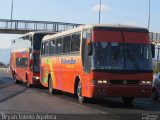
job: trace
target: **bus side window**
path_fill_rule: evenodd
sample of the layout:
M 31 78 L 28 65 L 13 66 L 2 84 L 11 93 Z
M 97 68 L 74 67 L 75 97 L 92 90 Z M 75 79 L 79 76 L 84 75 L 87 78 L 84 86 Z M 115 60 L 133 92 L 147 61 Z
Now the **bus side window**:
M 71 49 L 71 36 L 69 35 L 70 36 L 65 36 L 63 39 L 63 53 L 70 53 Z
M 55 40 L 51 40 L 53 41 L 50 41 L 50 45 L 49 54 L 54 55 L 55 53 L 55 46 L 56 48 Z
M 49 55 L 49 42 L 46 42 L 44 47 L 45 51 L 45 55 Z
M 80 51 L 80 40 L 81 34 L 79 32 L 76 36 L 75 44 L 76 46 L 75 51 Z
M 56 54 L 61 54 L 62 52 L 62 38 L 58 38 L 56 41 Z
M 44 47 L 44 43 L 42 43 L 41 51 L 41 55 L 44 55 L 45 51 Z
M 71 44 L 71 52 L 75 52 L 80 50 L 80 33 L 76 33 L 78 34 L 74 34 L 72 35 Z

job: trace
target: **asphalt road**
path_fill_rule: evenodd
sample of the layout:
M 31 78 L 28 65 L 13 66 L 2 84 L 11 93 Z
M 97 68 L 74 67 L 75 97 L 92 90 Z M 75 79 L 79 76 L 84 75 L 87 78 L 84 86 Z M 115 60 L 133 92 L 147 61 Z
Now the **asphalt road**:
M 57 93 L 56 95 L 50 96 L 47 89 L 37 87 L 31 88 L 27 88 L 26 85 L 22 84 L 14 84 L 12 78 L 10 78 L 10 75 L 6 73 L 0 72 L 0 119 L 4 120 L 12 118 L 16 116 L 6 116 L 9 115 L 23 115 L 21 114 L 28 115 L 28 116 L 19 116 L 18 120 L 19 119 L 25 119 L 25 117 L 29 117 L 29 116 L 33 115 L 31 118 L 35 117 L 35 115 L 39 115 L 42 114 L 41 118 L 38 119 L 54 119 L 61 120 L 61 119 L 68 120 L 72 119 L 77 120 L 102 120 L 100 119 L 109 120 L 107 119 L 116 120 L 123 119 L 130 120 L 128 119 L 137 120 L 151 120 L 146 118 L 157 118 L 154 120 L 159 120 L 160 118 L 160 101 L 156 102 L 152 101 L 152 99 L 135 99 L 132 106 L 125 106 L 120 98 L 110 98 L 103 100 L 93 100 L 88 103 L 83 104 L 79 104 L 77 99 L 71 95 L 66 93 Z M 49 115 L 51 116 L 47 118 L 45 115 Z M 33 119 L 37 119 L 39 118 L 37 117 Z

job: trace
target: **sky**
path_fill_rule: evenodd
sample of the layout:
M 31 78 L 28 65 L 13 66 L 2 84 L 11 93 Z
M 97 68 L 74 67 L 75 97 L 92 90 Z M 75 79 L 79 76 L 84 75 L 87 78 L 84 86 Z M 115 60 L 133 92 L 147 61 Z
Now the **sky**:
M 43 21 L 64 22 L 74 23 L 85 24 L 94 24 L 98 23 L 98 15 L 99 1 L 101 0 L 14 0 L 13 15 L 13 19 L 20 20 L 38 20 Z M 149 0 L 102 0 L 101 21 L 101 23 L 112 24 L 118 24 L 137 25 L 143 27 L 147 27 L 148 25 L 148 13 Z M 160 14 L 159 16 L 160 9 L 159 4 L 160 6 L 160 0 L 151 0 L 151 16 L 150 31 L 153 32 L 160 32 Z M 0 19 L 10 19 L 11 17 L 11 1 L 13 0 L 0 0 Z M 20 36 L 22 35 L 20 35 L 0 34 L 0 42 L 1 40 L 0 48 L 9 48 L 11 44 L 11 40 Z

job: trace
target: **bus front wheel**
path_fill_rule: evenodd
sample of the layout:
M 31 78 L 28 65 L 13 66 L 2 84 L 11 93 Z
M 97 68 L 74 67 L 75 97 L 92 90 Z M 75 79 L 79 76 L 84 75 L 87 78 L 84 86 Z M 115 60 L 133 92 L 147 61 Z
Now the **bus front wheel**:
M 53 82 L 51 76 L 49 79 L 49 88 L 48 86 L 49 90 L 49 94 L 52 95 L 53 95 L 53 90 L 54 92 L 52 85 Z
M 18 84 L 18 80 L 16 78 L 16 74 L 17 73 L 13 72 L 13 76 L 12 74 L 14 81 L 15 82 L 13 83 Z
M 79 81 L 77 89 L 77 93 L 78 99 L 80 103 L 84 103 L 85 102 L 85 98 L 86 97 L 82 96 L 82 85 L 81 81 Z
M 135 98 L 129 97 L 124 97 L 122 98 L 125 105 L 131 105 L 134 99 Z

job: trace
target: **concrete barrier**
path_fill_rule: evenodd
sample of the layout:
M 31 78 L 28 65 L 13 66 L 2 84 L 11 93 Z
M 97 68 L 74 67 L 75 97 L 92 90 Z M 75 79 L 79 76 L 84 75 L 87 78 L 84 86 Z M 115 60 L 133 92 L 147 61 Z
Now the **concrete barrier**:
M 0 72 L 9 73 L 10 72 L 9 68 L 0 68 Z

